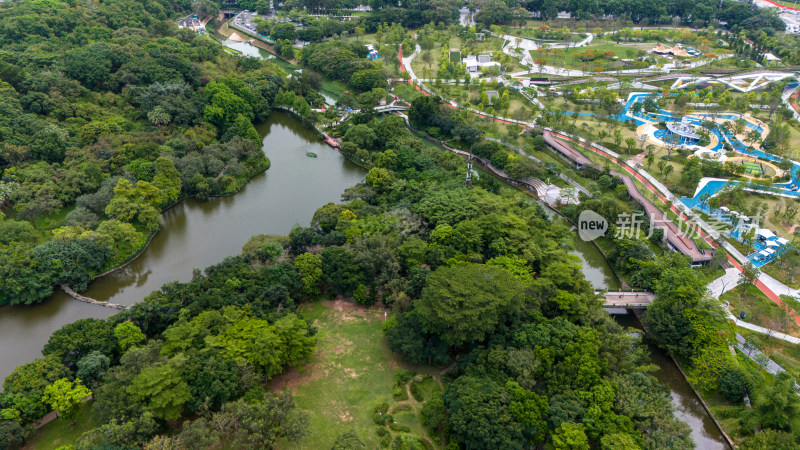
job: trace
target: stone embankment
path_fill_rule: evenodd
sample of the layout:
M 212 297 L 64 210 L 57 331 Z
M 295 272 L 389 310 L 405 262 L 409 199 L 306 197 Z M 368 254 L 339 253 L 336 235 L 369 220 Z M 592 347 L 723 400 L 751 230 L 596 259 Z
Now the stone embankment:
M 130 305 L 121 305 L 113 303 L 101 301 L 84 296 L 76 292 L 68 286 L 64 284 L 59 286 L 71 297 L 75 299 L 86 303 L 113 308 L 116 309 L 125 310 L 130 309 Z

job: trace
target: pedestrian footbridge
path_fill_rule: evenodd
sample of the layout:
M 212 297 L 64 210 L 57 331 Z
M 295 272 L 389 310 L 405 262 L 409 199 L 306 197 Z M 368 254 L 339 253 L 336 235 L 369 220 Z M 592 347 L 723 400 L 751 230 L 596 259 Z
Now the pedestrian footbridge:
M 604 298 L 604 307 L 609 308 L 640 309 L 644 309 L 648 307 L 655 297 L 654 293 L 642 291 L 596 291 L 596 294 L 602 295 Z

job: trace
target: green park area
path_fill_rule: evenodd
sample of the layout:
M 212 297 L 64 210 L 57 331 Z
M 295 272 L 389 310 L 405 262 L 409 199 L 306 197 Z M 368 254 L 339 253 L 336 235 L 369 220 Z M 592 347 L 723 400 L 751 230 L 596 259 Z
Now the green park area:
M 583 47 L 561 48 L 549 48 L 546 44 L 539 48 L 530 52 L 534 62 L 541 61 L 543 64 L 571 69 L 578 69 L 588 72 L 596 72 L 598 68 L 602 71 L 613 70 L 645 69 L 651 62 L 619 61 L 623 59 L 635 60 L 648 55 L 644 50 L 652 49 L 651 45 L 644 44 L 622 45 L 609 42 L 599 42 Z M 653 58 L 653 62 L 665 60 L 664 58 Z
M 0 14 L 0 301 L 0 324 L 29 325 L 37 346 L 1 350 L 0 449 L 231 449 L 250 448 L 364 450 L 544 449 L 685 449 L 723 445 L 722 437 L 700 436 L 688 423 L 712 423 L 707 410 L 675 403 L 670 391 L 697 389 L 720 424 L 743 450 L 795 448 L 800 439 L 800 399 L 795 392 L 800 350 L 774 333 L 800 336 L 800 300 L 785 296 L 783 308 L 749 282 L 711 299 L 707 289 L 730 269 L 722 238 L 692 235 L 683 246 L 641 213 L 654 207 L 682 228 L 691 220 L 672 210 L 676 197 L 692 196 L 703 177 L 747 181 L 745 175 L 765 171 L 747 190 L 730 185 L 700 203 L 763 217 L 762 225 L 793 241 L 800 203 L 790 198 L 752 192 L 788 182 L 800 142 L 800 126 L 784 100 L 798 78 L 800 37 L 786 31 L 777 15 L 732 0 L 630 4 L 634 15 L 615 4 L 478 2 L 474 16 L 455 0 L 373 5 L 372 11 L 335 10 L 303 0 L 274 5 L 264 0 L 240 0 L 237 7 L 215 1 L 147 3 L 119 0 L 94 5 L 80 2 L 3 2 Z M 641 320 L 647 341 L 625 329 L 604 310 L 605 289 L 653 293 Z M 658 137 L 680 116 L 691 116 L 703 147 L 732 132 L 726 159 Z M 756 92 L 736 92 L 725 77 L 769 65 L 768 52 L 782 58 Z M 790 250 L 761 270 L 791 287 L 800 286 L 800 252 Z M 736 348 L 736 332 L 789 372 L 775 376 Z M 576 233 L 587 211 L 600 216 L 613 230 L 589 244 Z M 749 115 L 770 129 L 748 133 L 744 122 L 709 120 L 701 114 Z M 81 303 L 53 293 L 59 286 L 117 306 Z M 669 57 L 649 52 L 658 45 L 700 52 L 697 57 Z M 472 78 L 461 62 L 465 56 L 491 56 L 478 73 Z M 757 335 L 730 323 L 728 311 L 770 331 Z M 93 278 L 141 252 L 122 277 Z M 204 33 L 173 20 L 188 15 L 210 20 Z M 270 36 L 271 45 L 251 38 L 232 34 L 238 25 Z M 770 154 L 747 159 L 732 148 L 739 142 Z M 672 379 L 651 376 L 677 360 L 682 370 Z M 671 89 L 676 76 L 708 77 Z M 16 328 L 0 326 L 0 340 L 13 342 Z M 642 233 L 624 233 L 626 219 L 636 220 Z M 644 342 L 675 358 L 651 357 Z M 745 253 L 753 252 L 750 242 L 732 244 Z M 561 7 L 574 18 L 558 20 Z M 160 255 L 175 257 L 168 269 Z M 533 59 L 542 69 L 522 65 Z
M 738 286 L 720 296 L 720 300 L 729 302 L 731 312 L 739 318 L 741 312 L 746 313 L 743 320 L 793 336 L 800 337 L 800 327 L 793 319 L 787 307 L 782 307 L 768 298 L 754 285 L 747 283 Z
M 780 256 L 775 263 L 767 264 L 762 270 L 769 275 L 775 278 L 790 287 L 795 289 L 800 288 L 800 255 L 796 247 L 790 249 Z

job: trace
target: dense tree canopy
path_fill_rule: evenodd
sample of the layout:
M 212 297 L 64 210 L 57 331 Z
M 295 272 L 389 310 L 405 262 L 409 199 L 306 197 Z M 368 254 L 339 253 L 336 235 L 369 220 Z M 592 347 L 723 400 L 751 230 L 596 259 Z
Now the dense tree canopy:
M 499 324 L 515 317 L 521 310 L 525 296 L 522 282 L 503 269 L 486 265 L 470 264 L 463 264 L 447 267 L 443 267 L 431 273 L 426 280 L 426 286 L 420 299 L 415 304 L 415 310 L 423 327 L 426 332 L 438 334 L 450 345 L 459 346 L 466 343 L 481 342 L 494 333 Z

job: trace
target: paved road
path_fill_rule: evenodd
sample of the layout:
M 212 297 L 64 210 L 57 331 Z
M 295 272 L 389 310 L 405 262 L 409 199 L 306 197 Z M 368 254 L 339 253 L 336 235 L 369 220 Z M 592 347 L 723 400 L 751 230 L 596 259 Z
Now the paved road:
M 460 26 L 473 26 L 477 24 L 474 20 L 474 15 L 470 12 L 468 8 L 463 7 L 459 10 L 460 16 Z M 479 10 L 476 10 L 476 14 L 477 12 Z

